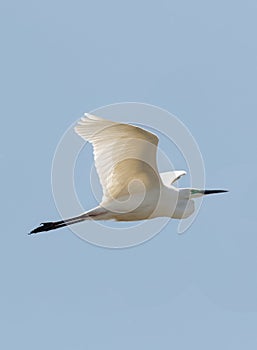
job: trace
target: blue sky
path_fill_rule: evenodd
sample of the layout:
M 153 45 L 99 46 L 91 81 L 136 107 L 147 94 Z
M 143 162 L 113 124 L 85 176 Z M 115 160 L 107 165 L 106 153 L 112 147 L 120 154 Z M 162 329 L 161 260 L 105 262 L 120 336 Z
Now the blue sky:
M 257 349 L 256 205 L 256 119 L 257 105 L 256 92 L 257 70 L 256 18 L 257 6 L 255 1 L 190 1 L 126 2 L 49 1 L 39 2 L 25 1 L 1 2 L 1 134 L 0 143 L 2 228 L 1 233 L 1 348 L 8 349 L 124 349 L 158 348 L 195 349 Z M 133 101 L 149 103 L 165 108 L 179 117 L 188 127 L 197 141 L 205 162 L 207 187 L 230 188 L 229 194 L 206 199 L 194 224 L 184 235 L 176 235 L 177 222 L 173 221 L 157 236 L 145 244 L 130 249 L 110 250 L 97 247 L 80 240 L 67 229 L 31 237 L 25 234 L 42 221 L 59 218 L 51 193 L 51 162 L 58 141 L 67 128 L 85 112 L 107 104 L 123 101 Z M 92 201 L 92 193 L 88 192 L 88 208 Z

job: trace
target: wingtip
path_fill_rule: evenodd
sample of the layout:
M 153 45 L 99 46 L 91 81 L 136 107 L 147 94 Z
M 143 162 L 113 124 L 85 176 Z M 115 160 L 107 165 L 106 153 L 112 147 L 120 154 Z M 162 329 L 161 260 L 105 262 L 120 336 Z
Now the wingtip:
M 96 121 L 98 120 L 100 121 L 105 120 L 104 118 L 97 116 L 93 114 L 88 113 L 86 112 L 82 118 L 83 119 L 84 117 L 84 120 L 89 120 L 87 119 Z

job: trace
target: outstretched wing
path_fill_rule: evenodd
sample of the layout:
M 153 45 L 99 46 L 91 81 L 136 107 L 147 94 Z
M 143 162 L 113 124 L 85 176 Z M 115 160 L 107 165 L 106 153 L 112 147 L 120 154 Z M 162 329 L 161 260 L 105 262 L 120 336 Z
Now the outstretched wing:
M 174 171 L 164 172 L 160 173 L 160 176 L 162 181 L 165 186 L 169 187 L 175 182 L 182 176 L 186 174 L 186 171 L 181 170 L 177 171 L 178 170 Z
M 76 133 L 93 145 L 94 157 L 96 169 L 103 189 L 103 197 L 102 202 L 113 198 L 117 198 L 129 194 L 129 185 L 131 181 L 138 180 L 144 184 L 145 189 L 159 186 L 160 181 L 156 160 L 157 146 L 159 141 L 157 136 L 141 128 L 126 124 L 110 121 L 90 114 L 86 114 L 81 119 L 75 128 Z

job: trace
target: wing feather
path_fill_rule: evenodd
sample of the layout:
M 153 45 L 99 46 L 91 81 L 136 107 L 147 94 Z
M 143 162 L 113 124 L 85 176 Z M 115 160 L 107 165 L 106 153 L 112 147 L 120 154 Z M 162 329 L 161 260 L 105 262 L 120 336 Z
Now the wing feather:
M 160 183 L 160 179 L 156 161 L 157 148 L 159 140 L 157 136 L 141 128 L 132 125 L 110 121 L 90 114 L 86 114 L 79 122 L 75 128 L 75 132 L 93 145 L 94 158 L 96 168 L 103 190 L 103 197 L 102 202 L 111 199 L 120 197 L 129 194 L 129 184 L 134 180 L 138 180 L 144 184 L 144 188 L 151 188 Z
M 186 171 L 182 171 L 184 170 L 180 171 L 172 171 L 160 173 L 160 176 L 164 185 L 168 187 L 169 187 L 182 176 L 186 174 Z

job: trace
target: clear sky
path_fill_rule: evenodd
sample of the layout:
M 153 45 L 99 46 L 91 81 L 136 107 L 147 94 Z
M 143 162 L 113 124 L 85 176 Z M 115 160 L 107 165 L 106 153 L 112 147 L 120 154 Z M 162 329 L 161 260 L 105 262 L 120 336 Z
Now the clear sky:
M 0 7 L 1 65 L 1 136 L 0 140 L 1 188 L 1 231 L 0 258 L 1 280 L 1 330 L 0 345 L 1 349 L 60 349 L 64 350 L 133 349 L 257 349 L 257 280 L 256 149 L 257 113 L 256 85 L 257 78 L 256 1 L 140 1 L 43 1 L 14 1 L 1 1 Z M 67 128 L 85 112 L 104 105 L 123 101 L 134 101 L 150 103 L 166 109 L 178 116 L 188 127 L 197 141 L 205 162 L 207 188 L 230 188 L 229 194 L 207 198 L 193 226 L 183 235 L 176 234 L 177 222 L 171 221 L 163 231 L 150 241 L 134 248 L 119 250 L 104 249 L 89 244 L 79 239 L 67 228 L 55 232 L 32 237 L 25 234 L 41 222 L 59 218 L 51 192 L 51 162 L 58 141 Z M 87 192 L 89 209 L 92 202 L 92 193 Z M 179 166 L 175 156 L 172 163 Z

